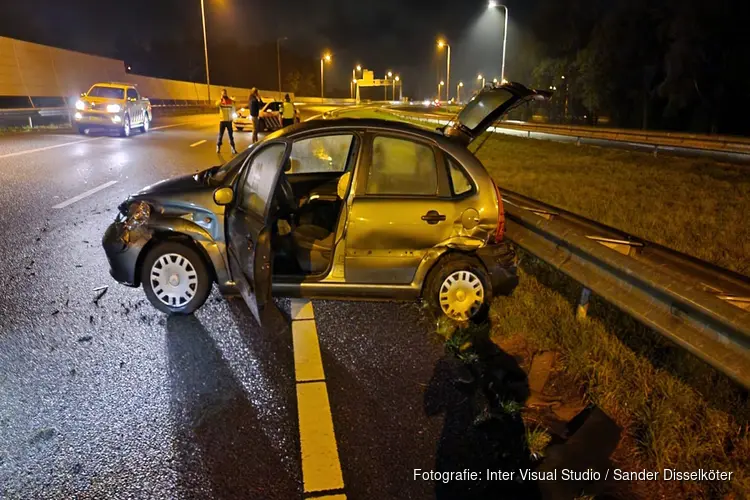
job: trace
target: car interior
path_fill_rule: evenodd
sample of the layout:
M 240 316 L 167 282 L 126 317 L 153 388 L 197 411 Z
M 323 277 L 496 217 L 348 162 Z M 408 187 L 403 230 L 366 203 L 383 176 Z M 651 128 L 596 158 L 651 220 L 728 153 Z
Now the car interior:
M 336 231 L 350 183 L 356 142 L 352 134 L 313 138 L 296 142 L 280 176 L 274 196 L 272 211 L 275 211 L 272 247 L 274 254 L 274 275 L 306 276 L 322 274 L 327 270 L 332 259 Z

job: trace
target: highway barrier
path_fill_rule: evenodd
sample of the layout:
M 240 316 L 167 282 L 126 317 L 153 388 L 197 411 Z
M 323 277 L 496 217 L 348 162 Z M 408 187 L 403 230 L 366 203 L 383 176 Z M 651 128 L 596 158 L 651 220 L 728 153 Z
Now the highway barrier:
M 655 156 L 659 152 L 673 152 L 681 150 L 691 150 L 708 153 L 713 152 L 737 155 L 750 156 L 750 138 L 729 136 L 657 131 L 636 130 L 548 124 L 512 121 L 501 121 L 489 130 L 493 132 L 538 139 L 549 139 L 580 143 L 586 142 L 595 143 L 607 142 L 613 145 L 632 146 L 650 150 Z M 454 115 L 450 113 L 409 111 L 390 106 L 387 111 L 403 118 L 425 123 L 444 125 L 449 122 Z
M 721 268 L 609 227 L 512 192 L 503 191 L 506 219 L 507 237 L 520 247 L 583 285 L 579 315 L 585 316 L 590 293 L 594 293 L 716 368 L 746 388 L 750 388 L 750 278 Z

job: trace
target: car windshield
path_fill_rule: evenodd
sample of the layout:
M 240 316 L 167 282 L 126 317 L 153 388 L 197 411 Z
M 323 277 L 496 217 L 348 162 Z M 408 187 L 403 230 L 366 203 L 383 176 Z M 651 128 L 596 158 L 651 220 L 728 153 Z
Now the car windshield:
M 220 166 L 212 173 L 211 178 L 212 182 L 216 184 L 221 184 L 232 174 L 236 173 L 244 162 L 247 157 L 250 153 L 255 148 L 258 143 L 257 143 L 247 148 L 246 150 L 233 158 L 225 164 Z
M 106 86 L 95 86 L 86 94 L 91 97 L 95 97 L 113 99 L 124 99 L 124 89 L 122 88 Z

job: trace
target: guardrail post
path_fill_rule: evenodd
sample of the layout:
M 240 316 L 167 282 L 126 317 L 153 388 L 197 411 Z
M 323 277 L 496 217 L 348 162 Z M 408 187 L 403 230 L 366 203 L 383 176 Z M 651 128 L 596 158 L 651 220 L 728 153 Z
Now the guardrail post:
M 584 287 L 581 292 L 578 305 L 577 304 L 576 317 L 578 320 L 582 320 L 586 318 L 591 294 L 591 290 L 585 287 Z

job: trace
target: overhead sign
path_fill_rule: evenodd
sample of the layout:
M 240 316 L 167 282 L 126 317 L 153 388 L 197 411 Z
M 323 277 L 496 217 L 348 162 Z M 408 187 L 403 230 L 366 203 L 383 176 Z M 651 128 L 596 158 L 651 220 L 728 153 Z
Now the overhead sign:
M 368 83 L 373 81 L 374 75 L 373 71 L 365 69 L 363 72 L 362 77 L 363 83 Z

